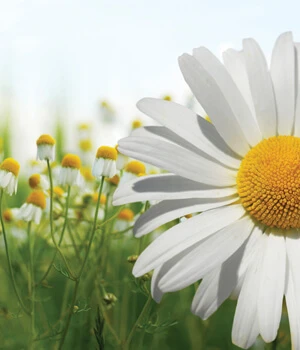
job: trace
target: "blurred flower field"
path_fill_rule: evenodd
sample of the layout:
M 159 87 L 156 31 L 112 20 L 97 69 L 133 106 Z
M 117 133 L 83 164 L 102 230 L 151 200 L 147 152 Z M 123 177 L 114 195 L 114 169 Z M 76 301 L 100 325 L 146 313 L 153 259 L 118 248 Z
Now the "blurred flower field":
M 150 289 L 151 273 L 135 279 L 130 271 L 138 256 L 154 237 L 181 220 L 188 220 L 188 216 L 176 220 L 141 238 L 133 238 L 133 225 L 140 215 L 150 208 L 153 203 L 136 203 L 123 206 L 112 206 L 113 194 L 119 184 L 139 176 L 154 174 L 163 171 L 147 164 L 143 164 L 119 154 L 115 148 L 110 148 L 109 159 L 115 162 L 118 169 L 116 175 L 110 176 L 99 173 L 96 179 L 97 168 L 94 162 L 95 157 L 106 159 L 107 149 L 99 153 L 101 138 L 93 139 L 91 135 L 91 125 L 83 123 L 77 126 L 76 149 L 66 159 L 66 146 L 64 142 L 64 125 L 60 125 L 53 133 L 49 131 L 55 141 L 55 159 L 37 160 L 28 159 L 19 172 L 17 193 L 10 196 L 1 188 L 1 214 L 2 222 L 0 260 L 1 289 L 0 298 L 0 349 L 179 349 L 239 349 L 231 344 L 231 330 L 236 301 L 227 300 L 209 320 L 203 321 L 190 312 L 190 305 L 198 283 L 181 291 L 165 295 L 161 303 L 157 304 L 152 300 Z M 284 310 L 278 339 L 267 346 L 260 338 L 251 349 L 291 349 L 287 315 Z M 15 155 L 11 152 L 10 133 L 13 126 L 7 123 L 0 130 L 1 161 Z M 110 120 L 114 114 L 112 107 L 102 102 L 102 120 Z M 142 127 L 142 120 L 134 120 L 128 129 Z M 63 173 L 65 168 L 74 170 L 73 175 Z M 42 210 L 32 212 L 34 206 Z M 6 249 L 10 260 L 8 264 Z M 111 169 L 109 164 L 107 175 Z

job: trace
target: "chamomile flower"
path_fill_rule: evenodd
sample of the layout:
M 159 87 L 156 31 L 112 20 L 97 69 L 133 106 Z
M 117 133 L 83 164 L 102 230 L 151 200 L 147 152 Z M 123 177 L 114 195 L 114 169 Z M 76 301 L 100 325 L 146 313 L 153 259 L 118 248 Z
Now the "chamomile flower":
M 17 220 L 18 218 L 19 208 L 8 208 L 3 211 L 3 218 L 6 223 L 11 223 Z
M 241 348 L 249 348 L 260 334 L 266 342 L 272 342 L 276 337 L 281 318 L 283 297 L 285 299 L 288 311 L 293 349 L 300 349 L 300 253 L 300 80 L 299 67 L 300 45 L 293 42 L 292 33 L 284 33 L 278 38 L 273 51 L 270 68 L 258 44 L 252 39 L 244 39 L 242 51 L 229 50 L 224 53 L 224 65 L 204 46 L 194 50 L 192 55 L 184 54 L 179 59 L 179 64 L 184 77 L 195 96 L 210 118 L 212 124 L 187 108 L 169 101 L 147 98 L 138 102 L 138 109 L 164 125 L 137 129 L 132 136 L 119 141 L 120 152 L 169 171 L 169 173 L 138 178 L 122 185 L 115 191 L 114 204 L 118 205 L 137 201 L 160 200 L 136 221 L 134 232 L 137 238 L 172 220 L 191 213 L 201 213 L 169 229 L 156 239 L 140 256 L 133 269 L 133 273 L 137 278 L 154 269 L 152 280 L 152 295 L 159 303 L 164 293 L 179 290 L 202 279 L 192 303 L 192 312 L 206 320 L 230 295 L 238 298 L 232 330 L 232 341 Z
M 144 176 L 146 172 L 146 168 L 145 164 L 139 161 L 135 160 L 134 160 L 132 161 L 131 161 L 125 166 L 123 175 L 121 179 L 121 183 L 124 183 L 129 181 L 138 177 Z
M 46 160 L 53 161 L 55 158 L 55 139 L 51 136 L 47 134 L 43 134 L 38 138 L 36 142 L 37 146 L 37 159 L 40 160 Z
M 37 174 L 32 174 L 29 178 L 28 182 L 30 187 L 34 190 L 38 190 L 37 189 L 46 191 L 49 189 L 50 185 L 48 180 L 46 176 L 36 173 Z
M 17 191 L 18 180 L 18 176 L 20 168 L 19 164 L 15 159 L 11 158 L 6 158 L 0 165 L 0 188 L 10 195 L 11 195 Z
M 61 163 L 61 167 L 58 182 L 62 185 L 67 185 L 71 186 L 75 185 L 80 186 L 82 178 L 80 173 L 81 161 L 79 157 L 79 156 L 72 154 L 69 154 L 65 155 Z
M 117 220 L 114 227 L 115 231 L 122 231 L 124 230 L 133 224 L 134 217 L 134 213 L 131 209 L 127 208 L 123 208 L 118 215 Z
M 107 146 L 100 146 L 97 151 L 95 160 L 92 169 L 92 174 L 98 179 L 103 176 L 111 178 L 112 177 L 116 174 L 117 170 L 116 168 L 117 152 L 115 148 Z
M 33 221 L 37 224 L 39 224 L 40 223 L 43 211 L 46 207 L 46 198 L 44 192 L 39 190 L 38 190 L 31 192 L 31 193 L 27 198 L 26 203 L 23 204 L 20 209 L 18 214 L 20 218 L 21 219 L 27 222 Z

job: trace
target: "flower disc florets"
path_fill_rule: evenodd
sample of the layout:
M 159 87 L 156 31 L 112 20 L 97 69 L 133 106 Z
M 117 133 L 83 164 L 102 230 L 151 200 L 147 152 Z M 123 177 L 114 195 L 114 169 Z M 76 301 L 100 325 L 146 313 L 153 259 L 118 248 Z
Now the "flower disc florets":
M 37 159 L 42 160 L 48 160 L 53 161 L 55 157 L 55 139 L 51 136 L 47 134 L 43 134 L 38 138 L 36 142 L 37 146 Z
M 11 158 L 7 158 L 1 163 L 0 168 L 0 188 L 10 195 L 17 192 L 18 177 L 20 166 L 18 162 L 15 159 Z
M 292 136 L 278 136 L 265 139 L 249 151 L 242 161 L 237 178 L 238 191 L 241 201 L 244 206 L 255 219 L 268 226 L 283 229 L 296 228 L 300 228 L 300 138 Z

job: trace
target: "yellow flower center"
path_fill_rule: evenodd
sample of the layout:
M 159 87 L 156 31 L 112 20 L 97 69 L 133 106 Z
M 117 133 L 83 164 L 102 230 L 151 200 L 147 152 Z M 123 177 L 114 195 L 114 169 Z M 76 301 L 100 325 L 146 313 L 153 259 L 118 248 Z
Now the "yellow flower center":
M 37 139 L 36 144 L 39 145 L 45 145 L 43 144 L 52 145 L 52 147 L 55 143 L 55 139 L 51 136 L 47 134 L 44 134 L 42 135 Z
M 43 192 L 44 191 L 33 191 L 27 198 L 26 202 L 29 204 L 32 204 L 41 208 L 41 209 L 45 209 L 46 205 L 46 198 Z
M 53 189 L 53 193 L 57 196 L 59 197 L 63 197 L 65 192 L 64 191 L 61 187 L 57 186 L 54 186 Z
M 17 177 L 19 173 L 20 167 L 19 163 L 14 159 L 12 158 L 6 158 L 2 163 L 0 166 L 0 170 L 4 170 L 12 173 Z
M 62 167 L 68 167 L 73 168 L 80 169 L 81 163 L 79 156 L 72 154 L 69 154 L 65 155 L 62 161 Z
M 143 125 L 142 121 L 138 119 L 134 119 L 136 120 L 133 120 L 132 125 L 132 129 L 136 129 L 142 127 Z
M 105 205 L 103 204 L 107 204 L 106 203 L 107 198 L 105 194 L 101 194 L 100 200 L 100 204 Z M 94 203 L 97 203 L 99 196 L 99 194 L 98 193 L 94 193 L 92 197 Z
M 107 146 L 103 146 L 99 147 L 96 154 L 96 158 L 101 158 L 115 160 L 117 159 L 117 150 L 115 148 Z
M 128 221 L 132 221 L 134 217 L 134 214 L 132 210 L 127 208 L 123 209 L 122 209 L 118 215 L 118 219 Z
M 40 174 L 34 174 L 30 176 L 28 182 L 29 182 L 29 186 L 33 189 L 37 188 L 40 183 Z
M 145 174 L 146 170 L 145 166 L 142 162 L 136 161 L 132 161 L 128 163 L 125 168 L 125 171 L 138 175 L 141 174 Z
M 3 212 L 3 219 L 7 222 L 11 222 L 13 219 L 12 211 L 9 209 L 5 209 Z
M 92 143 L 90 139 L 81 139 L 79 143 L 79 147 L 81 150 L 86 152 L 91 150 L 92 148 Z
M 111 178 L 106 178 L 105 180 L 113 185 L 117 186 L 119 184 L 120 180 L 120 178 L 118 174 L 115 175 Z
M 93 181 L 94 179 L 94 178 L 91 171 L 90 167 L 84 166 L 81 169 L 81 173 L 83 177 L 84 177 L 86 181 Z
M 238 191 L 242 204 L 253 217 L 265 225 L 282 229 L 300 228 L 300 138 L 292 136 L 280 136 L 268 138 L 262 141 L 249 151 L 242 161 L 237 177 L 237 185 Z

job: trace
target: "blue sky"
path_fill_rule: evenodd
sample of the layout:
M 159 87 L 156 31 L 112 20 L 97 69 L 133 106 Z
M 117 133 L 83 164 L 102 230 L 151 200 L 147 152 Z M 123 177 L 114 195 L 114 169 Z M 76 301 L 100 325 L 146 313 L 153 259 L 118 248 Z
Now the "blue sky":
M 200 1 L 116 0 L 105 1 L 97 0 L 26 0 L 22 1 L 0 0 L 0 87 L 9 86 L 13 97 L 14 106 L 15 134 L 18 139 L 26 126 L 30 125 L 31 134 L 28 131 L 21 142 L 30 143 L 42 132 L 50 132 L 53 122 L 52 118 L 54 105 L 60 98 L 66 100 L 65 121 L 71 126 L 77 121 L 97 119 L 97 101 L 102 98 L 106 98 L 113 102 L 119 113 L 121 127 L 117 133 L 109 136 L 107 128 L 102 134 L 99 125 L 99 142 L 114 144 L 119 136 L 128 131 L 123 127 L 130 119 L 139 114 L 135 107 L 136 101 L 145 96 L 161 96 L 167 93 L 171 94 L 177 102 L 184 102 L 188 95 L 188 90 L 181 76 L 177 63 L 177 57 L 184 52 L 189 52 L 195 47 L 204 45 L 220 57 L 221 51 L 229 47 L 240 48 L 243 37 L 255 37 L 269 57 L 275 40 L 282 31 L 293 30 L 295 41 L 300 41 L 299 6 L 296 1 Z M 29 157 L 34 153 L 34 145 L 29 151 Z

